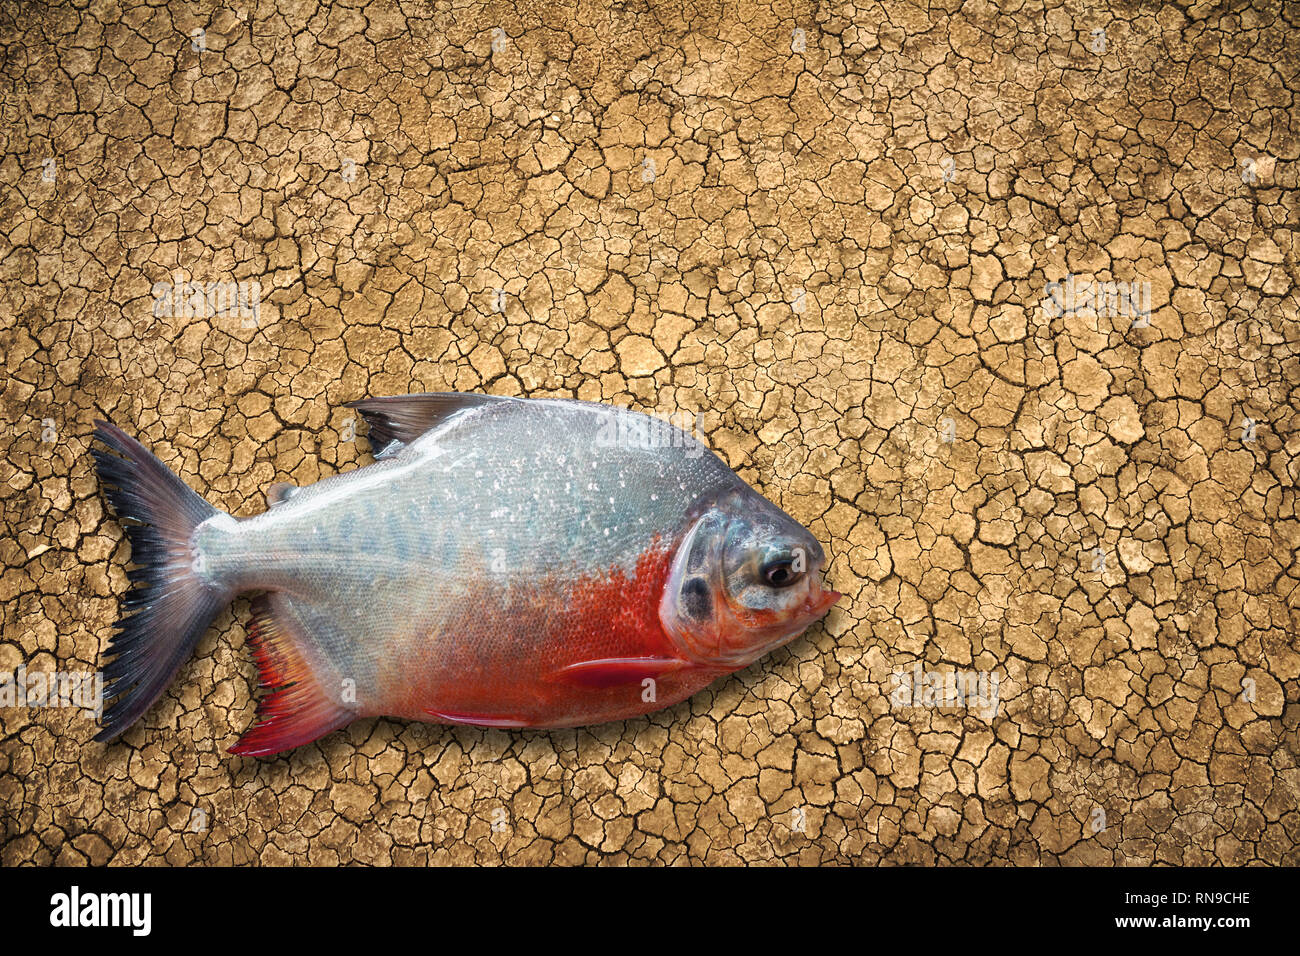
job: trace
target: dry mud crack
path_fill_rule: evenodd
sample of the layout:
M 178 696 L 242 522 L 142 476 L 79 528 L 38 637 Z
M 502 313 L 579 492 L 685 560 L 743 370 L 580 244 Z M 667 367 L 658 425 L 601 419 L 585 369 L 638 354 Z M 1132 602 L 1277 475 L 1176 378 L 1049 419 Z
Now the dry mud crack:
M 578 731 L 517 733 L 366 720 L 273 762 L 227 755 L 255 710 L 246 600 L 223 612 L 150 716 L 112 747 L 92 743 L 95 724 L 69 708 L 0 708 L 0 863 L 854 862 L 1300 864 L 1298 471 L 1298 7 L 1294 3 L 696 3 L 266 3 L 8 5 L 0 13 L 0 480 L 3 484 L 0 672 L 96 669 L 126 585 L 127 543 L 102 501 L 87 451 L 92 418 L 111 415 L 221 509 L 255 514 L 274 480 L 308 482 L 370 459 L 346 402 L 367 395 L 456 389 L 599 400 L 649 410 L 697 412 L 707 443 L 828 545 L 830 579 L 847 597 L 821 626 L 733 678 L 648 719 Z M 923 673 L 970 671 L 998 677 L 997 712 L 890 699 L 918 661 Z M 258 283 L 256 312 L 239 298 L 214 314 L 156 314 L 160 283 Z

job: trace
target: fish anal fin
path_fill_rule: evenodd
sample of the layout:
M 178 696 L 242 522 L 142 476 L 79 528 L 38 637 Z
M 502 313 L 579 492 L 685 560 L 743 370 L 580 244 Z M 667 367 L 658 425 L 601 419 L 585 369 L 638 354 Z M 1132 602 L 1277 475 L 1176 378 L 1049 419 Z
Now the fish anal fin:
M 344 704 L 340 692 L 332 696 L 323 691 L 311 662 L 304 652 L 305 640 L 290 621 L 286 608 L 277 606 L 264 594 L 252 601 L 253 620 L 248 639 L 258 667 L 260 685 L 267 693 L 260 700 L 257 709 L 258 720 L 228 752 L 239 755 L 268 756 L 311 742 L 348 723 L 357 716 L 356 710 Z
M 383 457 L 409 443 L 458 412 L 496 402 L 514 401 L 508 397 L 469 393 L 446 392 L 442 393 L 425 393 L 402 396 L 373 397 L 347 403 L 347 407 L 357 409 L 366 420 L 368 427 L 368 438 L 376 458 Z
M 690 662 L 677 658 L 653 657 L 636 657 L 632 658 L 612 658 L 584 661 L 567 666 L 549 674 L 548 679 L 553 682 L 565 682 L 590 687 L 608 687 L 631 683 L 638 683 L 646 679 L 656 679 L 690 666 Z

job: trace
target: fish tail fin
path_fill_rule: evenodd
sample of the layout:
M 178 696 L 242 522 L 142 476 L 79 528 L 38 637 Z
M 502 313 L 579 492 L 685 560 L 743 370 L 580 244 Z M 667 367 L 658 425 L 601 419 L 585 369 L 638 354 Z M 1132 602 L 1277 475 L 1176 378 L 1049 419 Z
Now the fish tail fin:
M 132 568 L 127 574 L 134 586 L 122 601 L 122 616 L 106 653 L 113 658 L 103 667 L 105 707 L 102 728 L 95 739 L 102 742 L 114 739 L 137 721 L 163 693 L 214 617 L 233 595 L 204 574 L 203 558 L 192 542 L 194 531 L 205 520 L 222 513 L 202 499 L 139 442 L 108 421 L 96 420 L 95 438 L 107 448 L 91 447 L 102 485 L 130 540 Z

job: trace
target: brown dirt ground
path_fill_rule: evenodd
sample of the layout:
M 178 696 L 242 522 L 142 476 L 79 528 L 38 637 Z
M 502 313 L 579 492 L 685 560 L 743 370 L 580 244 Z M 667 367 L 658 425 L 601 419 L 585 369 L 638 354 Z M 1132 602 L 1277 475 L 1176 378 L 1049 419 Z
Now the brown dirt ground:
M 126 585 L 127 545 L 101 500 L 87 451 L 92 418 L 110 414 L 220 508 L 255 514 L 273 480 L 306 482 L 370 460 L 342 403 L 365 395 L 451 389 L 578 397 L 659 410 L 699 411 L 711 446 L 828 544 L 831 580 L 848 596 L 822 626 L 738 676 L 651 718 L 581 731 L 512 733 L 369 719 L 274 762 L 225 754 L 254 717 L 246 600 L 222 614 L 151 715 L 112 747 L 91 743 L 94 723 L 67 709 L 0 709 L 0 862 L 653 862 L 1300 863 L 1298 471 L 1298 10 L 1295 4 L 900 3 L 424 2 L 120 4 L 5 5 L 0 22 L 0 314 L 3 514 L 0 671 L 96 668 Z M 929 670 L 984 669 L 1001 676 L 1000 707 L 992 721 L 966 709 L 891 707 L 891 675 L 921 659 Z M 154 318 L 150 286 L 178 270 L 196 281 L 261 281 L 261 317 Z M 1151 284 L 1151 322 L 1044 309 L 1045 285 L 1068 274 Z

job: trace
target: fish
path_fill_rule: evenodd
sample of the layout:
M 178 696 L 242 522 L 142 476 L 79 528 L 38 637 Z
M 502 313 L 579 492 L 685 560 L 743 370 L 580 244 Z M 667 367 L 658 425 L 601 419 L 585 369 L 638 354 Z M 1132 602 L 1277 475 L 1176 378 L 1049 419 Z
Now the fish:
M 267 511 L 239 518 L 213 507 L 133 437 L 110 421 L 96 419 L 91 448 L 103 491 L 129 537 L 132 565 L 119 619 L 104 655 L 105 707 L 96 741 L 111 742 L 139 720 L 165 691 L 217 613 L 240 594 L 253 593 L 248 634 L 262 691 L 255 720 L 229 752 L 268 757 L 307 744 L 364 717 L 383 716 L 448 725 L 545 730 L 628 720 L 673 705 L 791 641 L 826 615 L 842 595 L 822 583 L 827 554 L 810 531 L 751 487 L 688 430 L 641 412 L 590 401 L 445 392 L 365 398 L 348 404 L 366 421 L 374 462 L 300 487 L 279 481 L 269 489 Z

